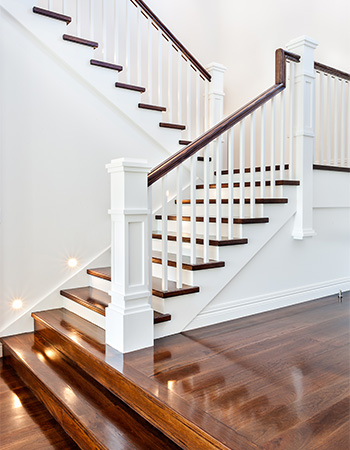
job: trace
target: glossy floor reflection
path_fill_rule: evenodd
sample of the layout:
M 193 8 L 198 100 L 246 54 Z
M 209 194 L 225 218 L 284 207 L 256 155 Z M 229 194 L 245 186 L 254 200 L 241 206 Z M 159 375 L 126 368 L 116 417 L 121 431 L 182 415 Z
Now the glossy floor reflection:
M 350 293 L 345 293 L 342 303 L 335 296 L 259 315 L 188 332 L 158 340 L 154 349 L 146 349 L 126 356 L 125 361 L 149 377 L 222 423 L 246 437 L 251 442 L 266 449 L 301 450 L 350 450 L 349 429 L 349 374 L 350 360 L 349 343 Z

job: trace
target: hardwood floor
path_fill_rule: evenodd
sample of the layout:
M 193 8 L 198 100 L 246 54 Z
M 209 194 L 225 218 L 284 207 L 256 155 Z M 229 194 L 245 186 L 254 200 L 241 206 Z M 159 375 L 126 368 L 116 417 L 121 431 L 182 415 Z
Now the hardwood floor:
M 62 449 L 63 450 L 78 450 L 79 448 L 69 437 L 51 415 L 44 406 L 24 384 L 10 365 L 4 363 L 3 359 L 0 359 L 0 446 L 2 450 L 17 450 L 21 449 L 30 450 Z
M 350 365 L 349 340 L 349 307 L 350 293 L 345 293 L 342 304 L 335 296 L 272 312 L 228 322 L 214 326 L 183 333 L 156 341 L 154 349 L 148 349 L 128 354 L 125 361 L 141 372 L 225 425 L 236 431 L 261 448 L 291 450 L 346 450 L 350 449 L 349 418 L 349 369 Z M 166 350 L 167 358 L 160 357 Z

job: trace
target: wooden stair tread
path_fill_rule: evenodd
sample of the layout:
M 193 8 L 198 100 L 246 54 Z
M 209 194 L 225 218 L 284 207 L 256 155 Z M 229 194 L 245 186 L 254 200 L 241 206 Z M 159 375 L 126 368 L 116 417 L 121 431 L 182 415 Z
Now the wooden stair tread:
M 204 259 L 199 257 L 196 258 L 196 264 L 191 264 L 189 256 L 183 255 L 182 258 L 183 263 L 182 264 L 183 269 L 192 271 L 209 269 L 216 268 L 224 267 L 226 262 L 222 261 L 209 260 L 209 262 L 204 262 Z M 158 264 L 162 264 L 162 253 L 157 251 L 152 251 L 152 262 Z M 176 255 L 170 253 L 167 255 L 168 261 L 168 265 L 174 267 L 177 265 L 176 260 Z
M 144 93 L 146 90 L 147 89 L 141 86 L 133 85 L 124 83 L 116 82 L 115 85 L 115 87 L 125 89 L 139 92 Z
M 90 275 L 95 276 L 99 278 L 104 279 L 108 281 L 111 281 L 111 267 L 102 267 L 100 268 L 96 268 L 88 269 L 87 272 Z
M 36 333 L 55 346 L 62 353 L 72 360 L 82 369 L 111 392 L 169 436 L 183 448 L 210 448 L 221 449 L 233 442 L 237 444 L 237 448 L 257 449 L 257 446 L 250 446 L 248 441 L 235 431 L 230 429 L 201 409 L 197 409 L 195 404 L 188 402 L 168 389 L 166 385 L 161 384 L 140 371 L 133 364 L 133 357 L 138 355 L 134 352 L 124 355 L 104 343 L 104 330 L 71 312 L 62 308 L 54 310 L 44 311 L 31 314 L 35 320 Z M 87 336 L 95 339 L 94 345 L 83 336 Z M 161 357 L 168 358 L 172 356 L 165 351 Z M 148 351 L 153 353 L 153 349 L 144 349 Z
M 61 295 L 82 305 L 93 311 L 98 313 L 104 316 L 106 307 L 110 304 L 111 300 L 110 296 L 105 292 L 98 289 L 88 286 L 76 288 L 63 290 L 59 291 Z M 171 315 L 159 313 L 158 311 L 154 311 L 154 324 L 166 321 L 171 320 Z M 101 278 L 108 279 L 104 276 L 103 272 L 100 272 L 101 276 L 97 274 L 99 269 L 92 269 L 90 274 L 97 276 Z M 101 268 L 104 269 L 109 269 L 110 274 L 110 268 Z M 179 294 L 173 294 L 176 295 L 181 295 Z
M 236 238 L 230 239 L 225 237 L 217 240 L 215 236 L 209 236 L 209 246 L 219 246 L 239 245 L 248 243 L 248 238 Z M 177 233 L 168 231 L 167 235 L 169 241 L 177 241 Z M 191 236 L 187 233 L 183 233 L 182 237 L 182 241 L 186 243 L 191 243 Z M 197 234 L 196 237 L 196 244 L 200 245 L 204 245 L 204 237 Z M 162 235 L 161 232 L 153 231 L 152 236 L 153 239 L 162 239 Z
M 185 125 L 170 123 L 164 122 L 160 122 L 159 125 L 160 127 L 167 128 L 182 130 L 185 130 L 186 128 L 186 126 Z
M 71 22 L 72 18 L 69 16 L 55 12 L 41 8 L 34 6 L 32 10 L 34 12 L 33 13 L 41 15 L 54 19 L 61 21 L 63 21 L 67 23 L 67 25 Z
M 91 65 L 109 69 L 118 71 L 119 72 L 123 70 L 123 68 L 122 66 L 107 62 L 93 59 L 91 59 L 90 62 Z
M 3 340 L 6 353 L 10 355 L 13 365 L 28 385 L 44 403 L 56 420 L 61 423 L 74 440 L 85 448 L 108 449 L 117 448 L 129 448 L 142 449 L 146 447 L 159 449 L 170 448 L 177 449 L 178 447 L 129 407 L 88 376 L 67 361 L 58 350 L 36 337 L 31 333 L 8 337 Z
M 223 175 L 228 175 L 229 173 L 228 169 L 225 169 L 221 171 L 222 176 Z M 271 171 L 271 167 L 272 166 L 268 165 L 264 167 L 266 172 L 270 172 Z M 281 170 L 281 166 L 279 164 L 275 165 L 275 171 L 279 171 Z M 255 166 L 255 172 L 261 172 L 261 167 L 257 166 L 256 168 Z M 246 173 L 251 173 L 251 168 L 245 168 L 244 171 Z M 233 173 L 235 174 L 239 174 L 240 173 L 240 169 L 234 169 Z M 284 168 L 285 170 L 289 170 L 289 164 L 285 164 Z M 217 175 L 217 171 L 214 171 L 214 175 Z
M 198 161 L 203 162 L 204 162 L 204 157 L 202 156 L 198 156 L 197 159 Z M 213 161 L 212 160 L 211 156 L 210 158 L 209 156 L 209 162 Z
M 144 109 L 157 111 L 164 112 L 166 111 L 166 107 L 159 106 L 150 104 L 140 103 L 139 102 L 138 106 L 140 109 Z
M 288 199 L 286 198 L 281 198 L 277 197 L 279 198 L 256 198 L 255 201 L 256 204 L 284 204 L 288 203 Z M 191 199 L 185 199 L 181 202 L 184 204 L 191 204 Z M 196 199 L 196 204 L 204 204 L 204 199 Z M 233 201 L 234 204 L 240 204 L 240 199 L 238 198 L 234 198 Z M 209 199 L 209 204 L 216 204 L 216 199 Z M 224 204 L 228 204 L 228 199 L 221 199 L 221 203 Z M 251 203 L 251 199 L 247 198 L 245 198 L 245 204 L 249 204 Z M 177 202 L 177 200 L 175 200 L 175 205 Z
M 300 185 L 300 181 L 298 180 L 276 180 L 275 183 L 276 186 L 298 186 Z M 221 184 L 221 188 L 228 188 L 229 184 L 226 182 Z M 214 184 L 209 184 L 209 189 L 216 189 L 216 183 L 212 183 Z M 204 185 L 202 184 L 198 184 L 200 185 L 196 185 L 196 189 L 204 189 Z M 255 184 L 256 188 L 261 186 L 261 182 L 256 180 Z M 272 181 L 268 180 L 265 182 L 265 186 L 271 186 L 271 182 Z M 240 182 L 234 182 L 233 185 L 235 187 L 240 187 Z M 250 187 L 252 183 L 248 182 L 244 182 L 245 187 Z
M 65 34 L 61 37 L 63 37 L 63 41 L 64 40 L 75 43 L 91 47 L 95 49 L 98 47 L 98 43 L 94 41 L 89 40 L 82 38 L 77 37 L 72 35 Z
M 88 287 L 82 287 L 70 289 L 61 290 L 60 293 L 61 295 L 82 305 L 102 315 L 105 315 L 105 309 L 110 303 L 110 296 L 105 292 L 95 288 L 87 286 Z
M 188 145 L 193 141 L 187 140 L 179 140 L 179 144 L 182 145 Z
M 200 288 L 197 286 L 190 286 L 183 283 L 181 288 L 176 288 L 176 282 L 172 281 L 168 281 L 168 288 L 165 292 L 162 288 L 162 279 L 154 277 L 152 279 L 152 294 L 159 297 L 164 298 L 168 298 L 177 296 L 190 294 L 199 292 Z
M 233 221 L 234 224 L 253 224 L 268 223 L 270 218 L 266 217 L 259 217 L 253 218 L 247 217 L 249 218 L 243 217 L 245 218 L 234 218 Z M 168 220 L 172 221 L 176 221 L 178 216 L 174 215 L 168 215 Z M 204 222 L 204 217 L 200 216 L 196 216 L 196 222 Z M 191 217 L 189 216 L 182 216 L 182 221 L 191 221 Z M 209 223 L 216 223 L 216 217 L 209 217 Z M 228 223 L 228 218 L 222 218 L 221 221 L 224 225 Z M 162 220 L 162 215 L 156 215 L 155 218 L 157 220 Z

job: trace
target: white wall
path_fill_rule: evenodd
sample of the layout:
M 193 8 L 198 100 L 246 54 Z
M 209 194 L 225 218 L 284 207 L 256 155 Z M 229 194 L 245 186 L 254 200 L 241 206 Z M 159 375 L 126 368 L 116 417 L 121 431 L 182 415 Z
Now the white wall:
M 258 0 L 246 1 L 218 0 L 214 2 L 207 0 L 148 0 L 147 4 L 151 7 L 191 52 L 205 65 L 214 60 L 223 64 L 228 68 L 225 77 L 225 114 L 231 113 L 272 85 L 274 81 L 274 50 L 284 46 L 292 39 L 305 34 L 320 42 L 315 54 L 316 60 L 345 71 L 350 72 L 350 29 L 349 25 L 350 9 L 350 2 L 342 0 L 295 0 L 291 2 L 276 0 Z
M 165 158 L 164 150 L 96 92 L 85 85 L 64 65 L 56 59 L 16 22 L 0 10 L 0 51 L 1 69 L 0 73 L 1 141 L 1 258 L 0 331 L 22 313 L 11 309 L 10 303 L 15 297 L 22 297 L 25 310 L 42 300 L 56 287 L 72 276 L 72 271 L 66 265 L 67 258 L 73 256 L 78 258 L 80 268 L 110 245 L 110 219 L 107 213 L 109 206 L 109 179 L 105 166 L 111 159 L 126 155 L 130 157 L 142 155 L 153 165 Z

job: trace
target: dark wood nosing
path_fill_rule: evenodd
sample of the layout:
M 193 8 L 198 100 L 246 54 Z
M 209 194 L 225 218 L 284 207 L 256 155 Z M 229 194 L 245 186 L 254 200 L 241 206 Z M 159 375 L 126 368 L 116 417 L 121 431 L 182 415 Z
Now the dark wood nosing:
M 165 128 L 176 129 L 181 130 L 185 130 L 186 128 L 186 126 L 185 125 L 170 123 L 164 122 L 160 122 L 159 125 L 160 127 Z
M 204 162 L 205 160 L 206 159 L 202 156 L 198 156 L 197 159 L 197 161 Z M 210 158 L 209 156 L 209 162 L 213 161 L 212 160 L 211 156 Z
M 196 293 L 200 290 L 198 286 L 191 286 L 183 284 L 181 288 L 176 288 L 176 282 L 168 280 L 168 289 L 163 291 L 162 286 L 162 280 L 158 278 L 152 277 L 152 294 L 158 297 L 163 298 L 169 298 L 179 296 Z
M 107 62 L 93 59 L 91 59 L 90 62 L 91 65 L 109 69 L 114 70 L 119 72 L 123 70 L 123 68 L 121 65 L 117 65 L 112 63 Z
M 97 268 L 87 269 L 87 273 L 90 275 L 109 281 L 111 281 L 111 267 L 103 267 L 101 268 Z
M 182 145 L 188 145 L 193 141 L 187 140 L 179 140 L 179 144 Z
M 117 82 L 115 83 L 115 87 L 124 89 L 129 90 L 135 91 L 143 93 L 146 91 L 146 88 L 140 86 L 123 83 Z
M 275 183 L 276 186 L 298 186 L 300 185 L 300 181 L 298 180 L 276 180 Z M 229 187 L 229 183 L 222 183 L 220 187 L 224 189 Z M 240 182 L 234 182 L 233 185 L 234 188 L 239 188 L 240 186 Z M 209 185 L 209 189 L 216 189 L 216 183 L 214 183 Z M 196 189 L 204 189 L 204 184 L 199 184 L 201 185 L 196 185 Z M 256 188 L 261 186 L 261 182 L 256 180 L 255 184 Z M 265 186 L 271 186 L 271 182 L 272 181 L 268 180 L 265 182 Z M 244 185 L 246 187 L 250 187 L 252 183 L 248 182 L 245 182 Z
M 91 47 L 95 49 L 98 47 L 98 43 L 94 41 L 89 40 L 70 35 L 65 34 L 61 37 L 63 37 L 63 40 L 79 44 Z
M 73 19 L 69 16 L 55 12 L 34 6 L 32 10 L 34 12 L 33 13 L 48 17 L 57 20 L 66 22 L 67 26 L 71 21 Z
M 288 198 L 284 198 L 280 197 L 282 198 L 256 198 L 255 201 L 256 204 L 287 204 L 288 202 Z M 204 199 L 200 199 L 196 198 L 196 204 L 204 204 Z M 233 204 L 240 204 L 240 199 L 238 198 L 234 198 L 233 200 Z M 181 202 L 184 204 L 191 204 L 191 200 L 189 199 L 185 199 Z M 245 204 L 249 204 L 251 203 L 251 199 L 245 197 L 244 202 Z M 228 199 L 221 199 L 221 204 L 229 204 L 229 203 Z M 216 199 L 209 199 L 209 204 L 216 204 Z M 175 200 L 175 204 L 177 204 L 177 200 Z
M 313 167 L 314 170 L 332 171 L 341 172 L 350 172 L 350 167 L 338 166 L 324 165 L 318 164 L 314 164 Z
M 167 313 L 161 313 L 157 311 L 154 311 L 154 324 L 163 323 L 171 320 L 171 314 Z
M 155 111 L 164 112 L 166 111 L 166 107 L 165 107 L 154 105 L 142 103 L 139 103 L 138 106 L 141 109 L 153 110 Z
M 238 224 L 255 224 L 268 223 L 270 218 L 266 217 L 258 217 L 256 218 L 235 218 L 233 219 L 233 223 Z M 177 220 L 177 216 L 175 215 L 168 215 L 168 220 L 171 221 L 175 221 Z M 202 216 L 196 216 L 196 222 L 200 222 L 200 223 L 204 222 L 204 217 Z M 217 222 L 216 217 L 209 217 L 209 223 L 215 223 Z M 189 216 L 182 216 L 182 221 L 191 221 L 191 217 Z M 228 224 L 228 218 L 222 218 L 220 223 L 227 224 Z M 162 215 L 156 215 L 155 218 L 157 220 L 162 220 Z
M 268 165 L 264 167 L 266 172 L 270 172 L 271 171 L 271 167 L 272 166 Z M 229 170 L 225 169 L 226 170 L 222 170 L 221 173 L 223 175 L 227 175 L 229 174 Z M 275 167 L 276 172 L 281 170 L 281 166 L 279 164 L 275 165 Z M 251 173 L 251 168 L 245 168 L 244 171 L 246 173 Z M 234 174 L 238 174 L 240 173 L 240 169 L 234 169 L 233 172 Z M 255 172 L 261 172 L 261 167 L 257 166 L 259 167 L 255 167 Z M 284 168 L 285 170 L 289 170 L 289 164 L 285 164 Z M 217 175 L 217 171 L 214 171 L 214 175 Z
M 231 239 L 225 238 L 218 240 L 212 237 L 209 237 L 209 245 L 219 247 L 224 246 L 241 245 L 248 244 L 248 238 L 235 238 Z M 167 240 L 172 241 L 177 241 L 177 234 L 175 233 L 168 232 Z M 162 239 L 162 234 L 157 232 L 152 232 L 152 239 Z M 183 235 L 181 240 L 185 243 L 190 243 L 191 239 L 190 235 Z M 204 237 L 196 237 L 196 245 L 204 245 Z
M 203 258 L 196 258 L 196 263 L 194 264 L 190 263 L 190 257 L 183 256 L 182 268 L 185 270 L 194 271 L 210 269 L 225 267 L 225 262 L 221 261 L 209 260 L 209 262 L 204 262 Z M 160 252 L 152 252 L 152 262 L 156 264 L 162 264 L 162 256 Z M 171 254 L 167 255 L 168 266 L 173 267 L 177 267 L 176 255 Z
M 111 300 L 109 295 L 105 292 L 98 289 L 87 286 L 83 287 L 61 290 L 60 294 L 65 297 L 99 314 L 104 316 L 106 307 L 109 305 Z

